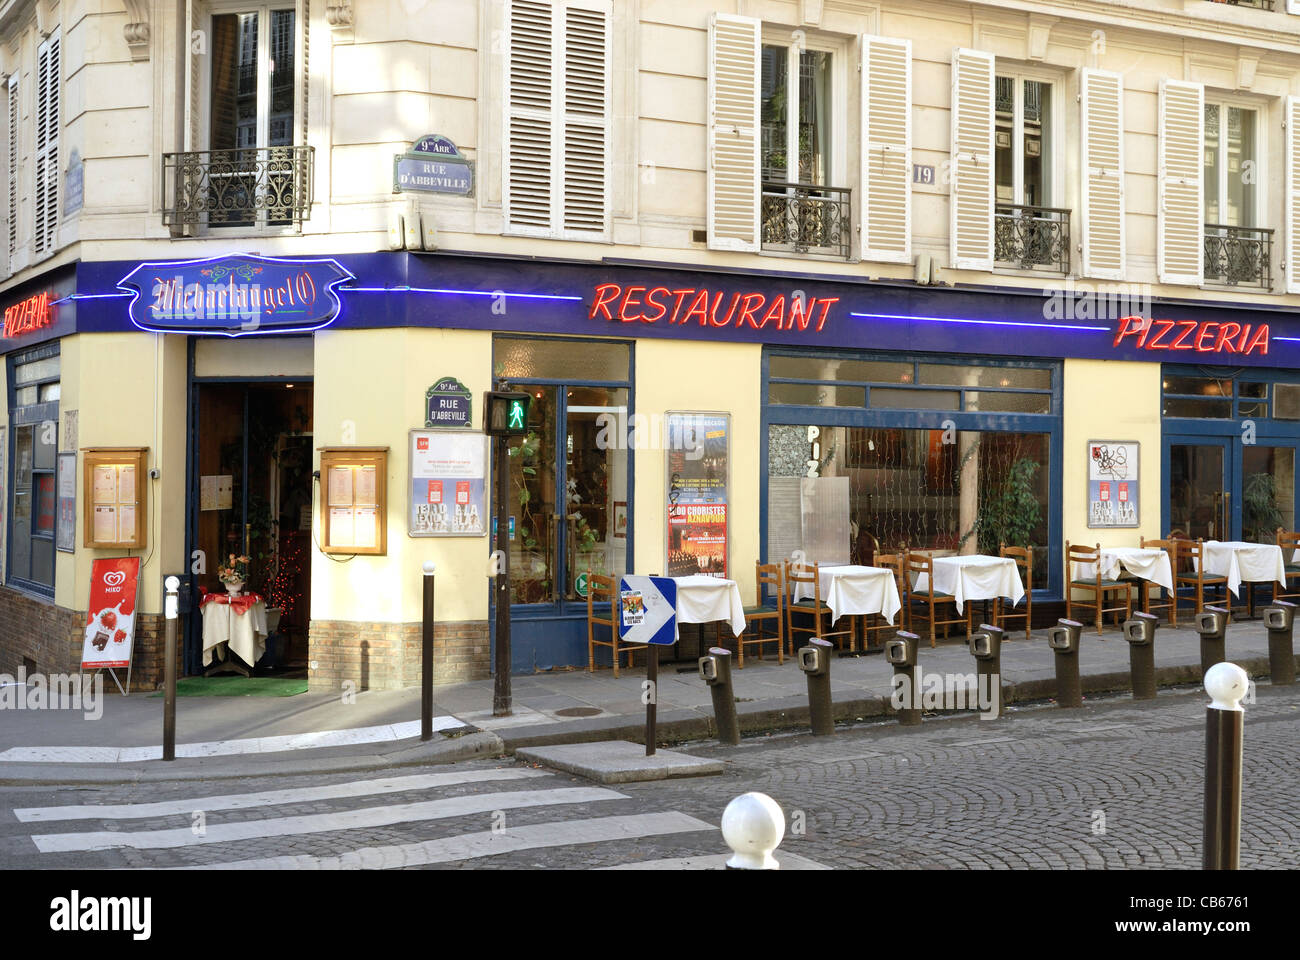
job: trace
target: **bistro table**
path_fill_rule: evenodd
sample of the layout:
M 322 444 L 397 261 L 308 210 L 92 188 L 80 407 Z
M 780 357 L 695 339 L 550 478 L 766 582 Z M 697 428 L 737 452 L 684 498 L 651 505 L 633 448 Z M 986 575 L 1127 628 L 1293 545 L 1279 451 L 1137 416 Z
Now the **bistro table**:
M 832 626 L 843 615 L 882 615 L 891 625 L 902 606 L 894 574 L 891 569 L 857 565 L 818 566 L 818 581 L 820 596 L 832 613 Z M 793 600 L 814 599 L 813 583 L 801 582 L 795 585 Z
M 735 636 L 739 637 L 746 625 L 743 601 L 736 580 L 699 574 L 672 578 L 677 583 L 676 623 L 704 624 L 724 621 L 729 624 Z M 703 644 L 702 635 L 697 638 L 697 657 Z M 680 631 L 677 635 L 680 647 Z
M 233 653 L 249 667 L 255 665 L 265 652 L 268 630 L 265 601 L 258 594 L 243 594 L 233 597 L 225 593 L 207 593 L 200 602 L 203 624 L 202 638 L 203 648 L 203 665 L 208 668 L 217 653 L 219 662 L 212 665 L 206 674 L 214 673 L 220 670 L 232 669 L 247 676 L 250 672 L 228 656 L 227 652 Z
M 1155 583 L 1172 593 L 1174 589 L 1173 569 L 1167 552 L 1159 548 L 1121 547 L 1102 548 L 1100 555 L 1101 575 L 1102 580 L 1118 580 L 1121 567 L 1135 577 Z M 1089 563 L 1075 563 L 1076 579 L 1090 580 L 1096 577 L 1096 565 Z
M 1274 544 L 1262 544 L 1239 541 L 1204 541 L 1203 546 L 1205 572 L 1210 575 L 1226 577 L 1229 590 L 1235 596 L 1240 597 L 1239 588 L 1242 583 L 1272 582 L 1286 584 L 1286 573 L 1282 548 Z M 1254 616 L 1254 593 L 1252 587 L 1248 590 L 1249 610 L 1248 616 Z
M 1001 598 L 1011 599 L 1013 607 L 1024 597 L 1025 591 L 1015 559 L 982 555 L 959 555 L 933 558 L 935 589 L 937 593 L 948 594 L 954 598 L 957 612 L 962 613 L 966 600 L 991 600 Z M 920 574 L 915 585 L 916 591 L 927 592 L 926 574 Z

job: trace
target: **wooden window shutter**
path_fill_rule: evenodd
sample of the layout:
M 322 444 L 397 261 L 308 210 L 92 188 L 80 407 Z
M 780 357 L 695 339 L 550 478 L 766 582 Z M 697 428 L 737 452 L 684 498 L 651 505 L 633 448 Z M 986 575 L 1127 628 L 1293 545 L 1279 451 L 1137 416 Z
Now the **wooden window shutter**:
M 1283 163 L 1285 186 L 1284 230 L 1286 235 L 1283 256 L 1285 263 L 1285 289 L 1287 293 L 1300 293 L 1300 97 L 1289 96 L 1285 104 L 1285 142 Z
M 509 6 L 508 29 L 509 36 L 504 89 L 506 106 L 502 166 L 504 178 L 503 193 L 504 221 L 508 231 L 545 235 L 551 232 L 554 156 L 560 152 L 552 137 L 555 58 L 553 48 L 554 17 L 558 11 L 551 3 L 534 0 L 513 0 Z
M 710 19 L 709 50 L 707 160 L 707 242 L 710 249 L 741 251 L 759 250 L 760 156 L 760 20 L 714 13 Z
M 957 269 L 991 270 L 993 263 L 993 172 L 994 58 L 991 54 L 958 47 L 952 55 L 952 154 L 950 166 L 950 238 L 952 266 Z
M 862 166 L 860 183 L 861 195 L 861 257 L 868 260 L 905 263 L 911 260 L 910 235 L 911 174 L 910 151 L 911 117 L 910 73 L 911 51 L 910 41 L 864 35 L 862 39 Z
M 33 245 L 35 253 L 43 253 L 53 249 L 57 244 L 59 204 L 60 52 L 60 35 L 57 30 L 38 48 L 35 154 L 35 191 Z
M 1202 283 L 1204 259 L 1203 186 L 1204 110 L 1202 84 L 1162 79 L 1160 91 L 1158 167 L 1158 275 L 1161 283 L 1198 285 Z
M 19 170 L 21 157 L 19 132 L 20 121 L 19 78 L 17 72 L 8 79 L 8 129 L 7 133 L 8 187 L 7 219 L 9 270 L 12 273 L 18 246 L 19 193 L 18 188 Z
M 1081 79 L 1082 208 L 1082 275 L 1102 279 L 1123 280 L 1125 271 L 1124 174 L 1123 132 L 1123 82 L 1119 73 L 1084 68 Z
M 598 3 L 572 2 L 565 7 L 563 92 L 562 109 L 563 178 L 561 188 L 563 234 L 596 234 L 602 237 L 608 232 L 610 206 L 608 195 L 611 159 L 610 102 L 611 6 L 603 1 Z

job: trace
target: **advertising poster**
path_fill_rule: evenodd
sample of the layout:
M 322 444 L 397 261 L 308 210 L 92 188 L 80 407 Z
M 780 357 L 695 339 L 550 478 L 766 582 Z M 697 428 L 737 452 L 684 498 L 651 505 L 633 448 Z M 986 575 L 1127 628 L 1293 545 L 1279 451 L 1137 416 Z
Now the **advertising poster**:
M 81 662 L 81 669 L 126 668 L 130 665 L 134 631 L 134 619 L 140 564 L 140 557 L 95 559 L 92 566 L 88 611 Z
M 728 555 L 729 414 L 720 413 L 668 412 L 665 419 L 665 437 L 667 445 L 668 524 L 666 576 L 673 577 L 701 574 L 727 578 Z
M 56 548 L 62 552 L 75 552 L 76 503 L 76 453 L 61 453 L 58 457 L 58 511 Z
M 1108 441 L 1088 441 L 1088 492 L 1089 510 L 1087 527 L 1092 528 L 1123 527 L 1137 527 L 1139 523 L 1138 505 L 1139 499 L 1139 446 L 1138 442 Z
M 488 438 L 481 434 L 452 430 L 429 429 L 410 431 L 410 501 L 408 519 L 409 536 L 483 536 L 487 535 L 488 515 L 487 500 Z

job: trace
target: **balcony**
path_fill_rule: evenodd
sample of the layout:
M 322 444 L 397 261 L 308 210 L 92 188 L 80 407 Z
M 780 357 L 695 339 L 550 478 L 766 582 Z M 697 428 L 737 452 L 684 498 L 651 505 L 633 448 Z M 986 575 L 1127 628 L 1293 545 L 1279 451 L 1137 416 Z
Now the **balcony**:
M 1204 282 L 1208 284 L 1254 287 L 1264 290 L 1272 290 L 1271 263 L 1273 229 L 1206 224 L 1204 240 Z
M 765 182 L 762 186 L 760 220 L 762 249 L 807 254 L 811 253 L 849 259 L 851 240 L 851 190 L 847 188 L 825 187 L 802 184 Z
M 1267 11 L 1273 11 L 1275 7 L 1274 0 L 1211 0 L 1211 2 L 1222 3 L 1230 5 L 1252 8 Z
M 163 154 L 163 222 L 165 226 L 209 227 L 298 227 L 309 218 L 313 194 L 314 148 L 303 146 L 279 146 Z
M 1070 267 L 1070 209 L 1000 204 L 996 206 L 994 221 L 994 260 L 999 265 L 1025 270 L 1045 269 L 1050 272 L 1068 274 Z

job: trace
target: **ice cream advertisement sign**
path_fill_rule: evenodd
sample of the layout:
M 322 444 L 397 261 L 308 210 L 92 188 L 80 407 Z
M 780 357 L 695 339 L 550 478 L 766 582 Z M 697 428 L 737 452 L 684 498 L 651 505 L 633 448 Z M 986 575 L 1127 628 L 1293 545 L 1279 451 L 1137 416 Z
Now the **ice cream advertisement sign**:
M 204 260 L 142 263 L 117 282 L 117 287 L 134 294 L 128 310 L 132 324 L 145 331 L 219 335 L 235 337 L 256 334 L 309 332 L 330 325 L 342 309 L 337 287 L 354 277 L 334 259 L 274 259 L 245 254 Z
M 126 668 L 130 666 L 140 561 L 139 557 L 96 559 L 93 563 L 88 608 L 88 618 L 84 632 L 81 669 Z

